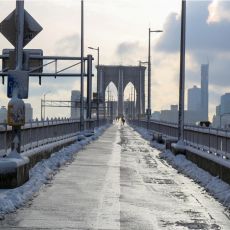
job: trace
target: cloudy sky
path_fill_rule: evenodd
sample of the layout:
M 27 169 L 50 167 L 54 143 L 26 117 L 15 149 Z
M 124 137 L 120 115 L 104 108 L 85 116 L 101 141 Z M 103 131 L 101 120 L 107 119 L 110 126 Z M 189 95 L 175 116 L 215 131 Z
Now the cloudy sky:
M 86 48 L 89 46 L 100 47 L 101 53 L 100 64 L 112 64 L 137 65 L 139 60 L 147 61 L 148 28 L 154 29 L 163 29 L 165 33 L 152 35 L 152 110 L 168 109 L 171 104 L 178 104 L 179 58 L 180 18 L 181 0 L 85 0 L 85 55 L 92 52 Z M 221 95 L 229 91 L 230 79 L 230 1 L 188 1 L 187 8 L 187 30 L 186 53 L 186 88 L 190 88 L 195 84 L 200 86 L 200 64 L 210 62 L 210 118 L 215 111 L 215 107 L 219 102 Z M 43 26 L 43 31 L 24 48 L 36 48 L 43 49 L 44 55 L 57 55 L 80 56 L 80 0 L 25 0 L 25 9 Z M 37 79 L 30 80 L 30 86 L 29 99 L 25 102 L 30 102 L 34 109 L 35 117 L 40 115 L 40 99 L 44 93 L 49 92 L 46 97 L 50 99 L 70 100 L 70 90 L 79 89 L 79 79 L 44 79 L 40 87 Z M 0 0 L 0 22 L 15 8 L 15 0 Z M 0 87 L 0 105 L 7 105 L 8 100 L 6 96 L 6 85 Z M 69 116 L 69 110 L 62 111 L 48 108 L 47 115 L 52 116 L 59 114 L 63 116 Z M 11 44 L 0 34 L 0 48 L 12 48 Z M 96 57 L 97 53 L 91 53 Z M 61 63 L 63 67 L 67 63 Z M 126 89 L 126 96 L 129 94 Z

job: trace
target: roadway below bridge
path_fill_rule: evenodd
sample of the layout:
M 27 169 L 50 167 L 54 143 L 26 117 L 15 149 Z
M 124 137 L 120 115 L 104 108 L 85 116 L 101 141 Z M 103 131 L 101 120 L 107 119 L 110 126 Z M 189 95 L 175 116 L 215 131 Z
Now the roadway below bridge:
M 179 173 L 159 157 L 160 152 L 152 147 L 136 132 L 129 126 L 113 125 L 105 131 L 103 135 L 96 141 L 87 146 L 84 150 L 78 153 L 72 163 L 60 169 L 60 171 L 49 184 L 44 186 L 36 197 L 23 208 L 12 214 L 7 215 L 5 219 L 0 222 L 0 229 L 113 229 L 122 229 L 126 230 L 133 229 L 141 230 L 164 229 L 230 229 L 230 221 L 224 207 L 208 194 L 198 185 L 190 179 Z

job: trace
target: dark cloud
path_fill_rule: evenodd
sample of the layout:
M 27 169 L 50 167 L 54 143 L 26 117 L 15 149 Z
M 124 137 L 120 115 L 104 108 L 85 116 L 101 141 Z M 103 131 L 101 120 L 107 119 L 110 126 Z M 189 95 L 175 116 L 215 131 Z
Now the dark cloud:
M 226 20 L 223 20 L 217 23 L 206 23 L 209 15 L 208 8 L 211 3 L 210 1 L 191 1 L 187 3 L 187 20 L 186 43 L 187 54 L 188 52 L 198 64 L 210 62 L 210 84 L 222 86 L 230 85 L 230 55 L 226 55 L 230 50 L 230 22 Z M 179 52 L 180 28 L 180 16 L 172 13 L 167 19 L 164 28 L 164 32 L 155 47 L 157 51 L 168 53 L 174 53 Z M 186 82 L 193 84 L 200 84 L 200 68 L 186 71 Z M 230 8 L 230 2 L 224 2 L 224 7 Z M 224 56 L 219 54 L 225 54 L 225 58 Z
M 173 13 L 167 17 L 166 22 L 164 26 L 164 31 L 161 36 L 158 42 L 155 47 L 155 50 L 159 51 L 170 52 L 178 52 L 179 50 L 179 42 L 180 24 L 180 19 L 178 15 L 179 14 Z
M 208 8 L 211 2 L 209 1 L 191 1 L 187 3 L 187 9 L 186 46 L 187 50 L 192 51 L 197 51 L 215 52 L 219 51 L 224 52 L 228 51 L 230 48 L 230 23 L 227 21 L 222 21 L 218 23 L 214 23 L 208 24 L 207 21 L 209 15 Z M 180 25 L 181 17 L 174 13 L 168 17 L 164 27 L 164 32 L 160 38 L 155 48 L 159 51 L 168 52 L 175 52 L 179 51 L 180 31 Z M 225 2 L 225 6 L 229 6 L 227 7 L 230 8 L 230 2 Z
M 136 53 L 140 48 L 139 42 L 123 42 L 119 44 L 116 50 L 116 54 L 119 56 L 131 55 L 132 54 Z

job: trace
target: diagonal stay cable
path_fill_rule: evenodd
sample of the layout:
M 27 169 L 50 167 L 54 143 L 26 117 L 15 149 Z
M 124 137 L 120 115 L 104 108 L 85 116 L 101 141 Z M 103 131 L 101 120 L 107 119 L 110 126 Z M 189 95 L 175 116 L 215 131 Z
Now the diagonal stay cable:
M 53 63 L 57 61 L 55 60 L 52 61 L 45 64 L 35 68 L 29 71 L 29 73 L 31 73 L 35 71 L 40 69 L 41 68 Z
M 80 64 L 82 62 L 77 62 L 79 63 L 76 63 L 72 65 L 61 70 L 55 73 L 57 74 L 69 69 Z

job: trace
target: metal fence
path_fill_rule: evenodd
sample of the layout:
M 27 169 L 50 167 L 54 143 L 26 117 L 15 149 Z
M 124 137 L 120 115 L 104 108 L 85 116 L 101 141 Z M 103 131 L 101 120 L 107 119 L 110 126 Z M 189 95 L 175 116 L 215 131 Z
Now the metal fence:
M 184 125 L 184 139 L 186 144 L 213 155 L 220 157 L 224 159 L 230 159 L 230 132 L 227 130 L 218 129 L 188 125 Z M 146 120 L 130 120 L 129 123 L 140 127 L 147 128 L 147 127 L 151 130 L 155 132 L 171 138 L 178 138 L 178 125 L 176 124 L 163 122 L 152 120 L 148 125 Z
M 49 120 L 44 120 L 40 121 L 36 120 L 26 124 L 22 127 L 21 138 L 21 148 L 22 152 L 31 149 L 35 148 L 39 146 L 54 142 L 68 138 L 76 135 L 80 130 L 80 121 L 71 119 L 53 119 Z M 7 154 L 10 150 L 11 147 L 12 137 L 11 127 L 4 123 L 0 123 L 0 156 Z M 84 125 L 84 130 L 93 130 L 97 125 L 97 120 L 85 120 Z M 106 123 L 106 120 L 103 119 L 99 121 L 99 125 L 102 125 Z

